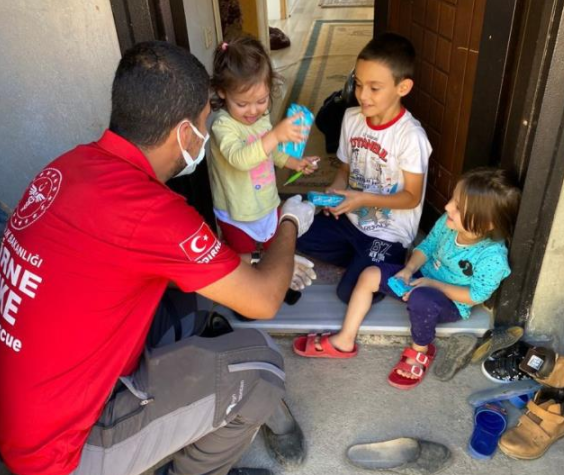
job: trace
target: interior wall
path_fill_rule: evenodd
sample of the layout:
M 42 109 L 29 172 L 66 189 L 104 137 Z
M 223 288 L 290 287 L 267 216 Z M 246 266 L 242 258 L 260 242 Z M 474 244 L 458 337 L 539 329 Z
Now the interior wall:
M 213 1 L 202 2 L 201 0 L 183 0 L 190 47 L 190 51 L 203 63 L 207 70 L 211 75 L 213 62 L 213 54 L 218 42 L 214 12 Z
M 281 14 L 281 9 L 282 5 L 280 4 L 285 0 L 268 0 L 267 3 L 268 16 L 268 20 L 278 20 L 282 19 Z
M 109 0 L 84 0 L 71 2 L 67 0 L 19 0 L 0 2 L 0 91 L 0 141 L 2 148 L 0 159 L 0 200 L 13 209 L 28 183 L 51 160 L 80 143 L 96 140 L 109 123 L 111 84 L 120 55 L 119 47 Z

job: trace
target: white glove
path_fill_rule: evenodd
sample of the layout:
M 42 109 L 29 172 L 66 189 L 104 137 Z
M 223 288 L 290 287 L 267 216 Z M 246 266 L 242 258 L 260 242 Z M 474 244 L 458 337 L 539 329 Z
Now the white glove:
M 307 286 L 311 285 L 313 280 L 315 280 L 317 276 L 313 268 L 314 267 L 314 263 L 304 257 L 298 255 L 294 255 L 294 270 L 290 287 L 293 290 L 297 291 L 302 290 Z
M 302 202 L 302 198 L 301 195 L 296 195 L 286 200 L 281 210 L 280 223 L 286 216 L 291 218 L 298 224 L 298 237 L 302 236 L 310 227 L 313 221 L 315 210 L 315 206 L 311 203 L 307 201 Z

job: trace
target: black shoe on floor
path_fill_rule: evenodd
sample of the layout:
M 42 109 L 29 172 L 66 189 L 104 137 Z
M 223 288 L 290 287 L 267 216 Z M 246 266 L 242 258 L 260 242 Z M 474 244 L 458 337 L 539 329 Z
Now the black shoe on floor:
M 228 475 L 274 475 L 272 474 L 274 473 L 267 469 L 247 468 L 232 468 L 228 473 Z
M 290 427 L 281 434 L 275 433 L 267 424 L 263 424 L 261 428 L 266 448 L 271 457 L 273 458 L 284 467 L 296 468 L 302 464 L 305 458 L 305 440 L 303 432 L 284 401 L 283 400 L 280 409 L 284 414 L 283 418 Z
M 290 46 L 291 42 L 289 38 L 283 31 L 278 28 L 274 27 L 269 27 L 269 32 L 270 50 L 277 50 L 285 48 Z
M 515 344 L 507 348 L 495 352 L 484 361 L 482 365 L 482 373 L 491 381 L 499 383 L 510 383 L 516 381 L 531 379 L 528 375 L 519 368 L 519 365 L 524 358 L 531 346 L 524 342 L 520 341 Z

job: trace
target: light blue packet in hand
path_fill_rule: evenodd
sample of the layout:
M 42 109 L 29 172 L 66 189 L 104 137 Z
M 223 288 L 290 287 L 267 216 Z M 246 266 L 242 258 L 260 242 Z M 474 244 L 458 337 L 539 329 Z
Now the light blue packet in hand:
M 403 297 L 407 293 L 415 288 L 407 284 L 401 279 L 394 276 L 388 279 L 388 285 L 393 292 L 399 297 Z
M 291 104 L 286 113 L 286 117 L 291 117 L 299 113 L 302 114 L 299 119 L 295 120 L 293 124 L 304 126 L 304 134 L 306 138 L 301 142 L 297 143 L 293 142 L 285 142 L 278 145 L 279 150 L 297 159 L 301 159 L 303 155 L 311 127 L 314 121 L 314 114 L 304 106 L 296 104 Z

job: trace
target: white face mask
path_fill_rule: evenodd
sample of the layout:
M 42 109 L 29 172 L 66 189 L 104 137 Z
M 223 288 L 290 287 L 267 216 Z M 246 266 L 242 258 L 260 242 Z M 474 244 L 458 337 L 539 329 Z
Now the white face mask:
M 209 138 L 209 134 L 206 133 L 205 137 L 201 134 L 197 128 L 193 126 L 191 122 L 186 120 L 181 123 L 177 129 L 177 141 L 182 153 L 182 155 L 186 163 L 186 167 L 182 169 L 179 173 L 174 176 L 177 177 L 193 173 L 200 162 L 204 159 L 205 155 L 205 146 Z M 183 149 L 180 140 L 180 127 L 184 122 L 188 123 L 196 135 L 203 140 L 203 143 L 200 150 L 198 156 L 194 159 L 191 157 L 187 150 Z

